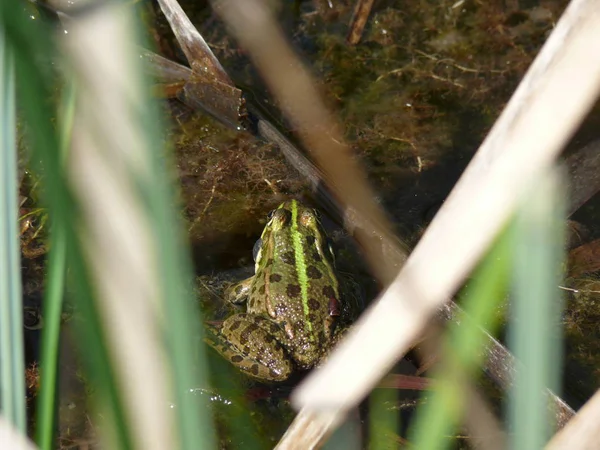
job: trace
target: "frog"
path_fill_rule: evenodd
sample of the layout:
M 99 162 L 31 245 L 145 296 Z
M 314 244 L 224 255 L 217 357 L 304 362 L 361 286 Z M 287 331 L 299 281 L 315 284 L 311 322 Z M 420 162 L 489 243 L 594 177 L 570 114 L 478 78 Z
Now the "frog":
M 251 377 L 264 382 L 281 382 L 287 380 L 296 369 L 307 370 L 319 364 L 347 331 L 353 316 L 340 297 L 340 284 L 336 273 L 334 254 L 328 238 L 322 226 L 318 212 L 296 200 L 287 200 L 269 214 L 268 221 L 254 247 L 253 254 L 255 262 L 254 275 L 232 286 L 226 293 L 226 299 L 234 305 L 245 306 L 245 312 L 237 312 L 226 318 L 220 325 L 206 323 L 206 342 L 236 367 Z

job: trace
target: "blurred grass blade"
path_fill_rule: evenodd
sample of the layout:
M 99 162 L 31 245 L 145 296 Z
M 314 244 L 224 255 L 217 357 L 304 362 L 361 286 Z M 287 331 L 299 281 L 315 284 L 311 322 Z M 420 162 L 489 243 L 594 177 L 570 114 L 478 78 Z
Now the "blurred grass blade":
M 58 412 L 57 403 L 57 385 L 60 330 L 66 271 L 66 237 L 62 228 L 53 226 L 51 233 L 51 239 L 50 252 L 48 260 L 48 276 L 43 307 L 44 327 L 42 331 L 41 349 L 40 386 L 38 397 L 36 439 L 38 446 L 43 450 L 49 450 L 53 449 L 55 424 Z M 61 160 L 63 160 L 70 144 L 75 108 L 75 85 L 71 81 L 66 88 L 66 93 L 63 94 L 62 122 L 60 139 L 61 151 Z
M 119 445 L 113 448 L 132 448 L 121 400 L 118 395 L 113 369 L 110 364 L 98 315 L 93 303 L 94 293 L 82 256 L 80 246 L 75 229 L 78 213 L 61 167 L 59 141 L 52 122 L 56 115 L 51 101 L 53 85 L 47 77 L 48 69 L 39 65 L 40 57 L 52 57 L 55 53 L 50 29 L 46 28 L 42 21 L 28 21 L 18 0 L 0 1 L 0 25 L 6 30 L 7 42 L 14 48 L 20 107 L 31 143 L 31 160 L 37 170 L 43 169 L 44 177 L 41 191 L 53 220 L 53 226 L 63 229 L 66 239 L 67 257 L 74 289 L 74 299 L 84 325 L 77 328 L 81 349 L 85 348 L 84 358 L 90 383 L 96 388 L 98 398 L 109 413 L 105 415 L 105 428 Z
M 546 388 L 556 391 L 559 386 L 562 331 L 560 325 L 562 302 L 559 288 L 559 276 L 563 258 L 565 202 L 557 170 L 545 174 L 536 184 L 535 189 L 527 203 L 523 204 L 518 214 L 515 244 L 513 279 L 514 300 L 511 309 L 511 325 L 509 331 L 509 343 L 517 360 L 515 384 L 510 397 L 511 448 L 516 450 L 542 448 L 550 435 L 551 415 L 548 408 L 548 396 Z
M 395 407 L 399 400 L 398 390 L 394 389 L 375 389 L 371 394 L 369 398 L 369 450 L 390 450 L 401 447 L 400 438 L 396 433 L 401 429 L 400 421 L 400 410 Z
M 476 270 L 465 290 L 463 302 L 464 312 L 460 318 L 452 323 L 443 344 L 443 358 L 440 368 L 436 370 L 435 380 L 428 402 L 419 410 L 410 441 L 418 448 L 435 449 L 448 447 L 451 441 L 447 438 L 460 425 L 468 399 L 463 386 L 477 375 L 477 368 L 482 365 L 485 354 L 482 349 L 486 342 L 481 339 L 480 327 L 494 335 L 499 323 L 498 307 L 506 297 L 510 272 L 511 233 L 505 231 Z
M 69 173 L 80 204 L 82 216 L 84 252 L 99 294 L 98 310 L 107 332 L 107 343 L 135 444 L 145 449 L 183 448 L 213 448 L 212 422 L 207 404 L 189 392 L 195 388 L 207 386 L 205 361 L 199 344 L 201 316 L 191 290 L 192 282 L 190 262 L 185 253 L 183 229 L 179 221 L 180 214 L 171 184 L 173 169 L 170 158 L 166 158 L 155 106 L 148 100 L 149 84 L 142 77 L 138 59 L 131 42 L 135 41 L 138 24 L 132 10 L 121 5 L 107 4 L 90 14 L 73 19 L 69 32 L 64 41 L 66 51 L 78 78 L 78 112 L 69 164 Z M 175 402 L 174 414 L 168 406 Z
M 18 199 L 17 152 L 15 136 L 16 128 L 14 54 L 12 50 L 7 44 L 4 27 L 0 23 L 0 149 L 1 153 L 0 170 L 0 341 L 0 397 L 2 413 L 12 422 L 17 429 L 24 433 L 26 428 L 25 409 L 24 361 L 22 305 L 19 236 L 17 227 L 18 221 Z

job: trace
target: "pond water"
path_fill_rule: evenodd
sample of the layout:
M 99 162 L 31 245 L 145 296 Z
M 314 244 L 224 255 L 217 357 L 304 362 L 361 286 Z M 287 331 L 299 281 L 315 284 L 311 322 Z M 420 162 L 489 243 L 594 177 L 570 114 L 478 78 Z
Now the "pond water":
M 431 1 L 405 2 L 386 0 L 376 2 L 360 42 L 353 46 L 345 42 L 354 2 L 346 0 L 272 2 L 288 38 L 313 73 L 326 102 L 344 128 L 345 136 L 403 240 L 414 245 L 485 137 L 564 9 L 566 1 Z M 175 100 L 165 101 L 165 111 L 171 116 L 170 139 L 174 147 L 182 193 L 182 207 L 192 246 L 201 303 L 217 319 L 231 310 L 220 301 L 223 283 L 239 275 L 235 270 L 252 265 L 252 248 L 266 222 L 268 212 L 287 197 L 310 199 L 306 183 L 275 148 L 245 133 L 234 132 L 201 113 L 192 111 Z M 212 354 L 214 386 L 211 390 L 196 389 L 189 395 L 210 396 L 214 405 L 223 448 L 240 448 L 242 443 L 257 442 L 266 449 L 278 440 L 293 416 L 286 397 L 299 376 L 284 386 L 264 386 L 250 381 Z M 597 320 L 600 315 L 600 283 L 591 275 L 566 280 L 583 291 L 569 296 L 565 319 L 566 340 L 565 397 L 574 408 L 585 402 L 600 382 Z M 285 128 L 285 122 L 250 62 L 204 1 L 180 2 L 237 85 L 243 86 L 250 99 L 271 112 L 278 125 Z M 152 31 L 159 52 L 169 58 L 186 63 L 156 5 L 144 4 L 145 21 Z M 587 229 L 588 241 L 600 237 L 599 202 L 597 195 L 572 217 Z M 401 411 L 405 420 L 420 397 L 414 392 L 395 392 L 376 405 L 386 404 L 383 414 Z M 597 106 L 570 143 L 568 153 L 599 137 L 600 111 Z M 356 265 L 365 273 L 354 248 L 343 254 L 348 255 L 347 270 Z M 365 275 L 367 302 L 376 293 L 376 285 Z M 415 369 L 408 360 L 401 364 L 405 374 Z M 361 408 L 363 423 L 369 416 L 366 405 Z M 392 433 L 388 439 L 397 443 L 404 438 Z M 332 233 L 343 241 L 344 235 L 338 228 Z

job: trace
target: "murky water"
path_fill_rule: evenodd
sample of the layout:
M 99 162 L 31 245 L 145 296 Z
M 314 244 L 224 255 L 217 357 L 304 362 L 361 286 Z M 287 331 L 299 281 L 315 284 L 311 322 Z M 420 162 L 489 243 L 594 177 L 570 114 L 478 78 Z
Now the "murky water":
M 414 244 L 497 118 L 565 6 L 566 1 L 524 2 L 421 1 L 417 2 L 377 1 L 359 45 L 350 46 L 344 41 L 354 1 L 281 1 L 278 12 L 287 34 L 306 63 L 311 67 L 327 102 L 345 128 L 346 137 L 396 225 L 399 236 Z M 182 206 L 190 237 L 203 305 L 213 313 L 227 308 L 218 303 L 219 285 L 210 285 L 211 274 L 252 264 L 252 247 L 266 221 L 267 212 L 284 198 L 303 196 L 307 191 L 305 183 L 276 150 L 247 134 L 234 132 L 199 113 L 192 111 L 172 100 L 166 105 L 172 118 L 170 137 L 175 149 L 182 192 Z M 216 365 L 240 387 L 235 393 L 195 392 L 213 397 L 224 447 L 235 448 L 255 435 L 267 446 L 276 441 L 293 415 L 285 399 L 289 389 L 254 385 L 213 358 Z M 566 399 L 576 408 L 588 398 L 600 381 L 597 320 L 600 313 L 600 281 L 590 275 L 566 281 L 583 289 L 577 295 L 565 290 L 569 298 L 565 321 L 567 356 L 564 386 Z M 204 2 L 190 1 L 181 3 L 236 83 L 249 93 L 251 99 L 281 118 L 254 69 Z M 149 14 L 146 21 L 154 28 L 159 49 L 165 56 L 185 62 L 170 36 L 164 17 Z M 589 229 L 588 240 L 600 236 L 599 201 L 596 197 L 572 217 Z M 568 147 L 571 151 L 598 137 L 600 112 L 597 106 Z M 227 427 L 227 422 L 244 415 L 248 427 L 236 430 Z M 396 400 L 396 406 L 415 400 L 412 394 Z

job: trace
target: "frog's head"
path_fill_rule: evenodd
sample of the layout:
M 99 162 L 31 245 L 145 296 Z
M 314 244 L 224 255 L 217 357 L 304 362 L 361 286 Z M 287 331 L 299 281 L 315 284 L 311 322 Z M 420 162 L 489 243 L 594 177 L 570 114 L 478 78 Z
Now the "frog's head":
M 279 205 L 279 207 L 272 211 L 269 216 L 269 220 L 264 229 L 260 240 L 256 243 L 254 251 L 254 258 L 257 263 L 257 268 L 262 255 L 261 248 L 266 246 L 273 245 L 278 241 L 282 243 L 291 250 L 293 249 L 296 255 L 303 253 L 303 248 L 306 244 L 311 245 L 323 246 L 327 248 L 328 258 L 332 256 L 326 236 L 320 224 L 318 212 L 314 209 L 306 206 L 296 200 L 288 200 Z

